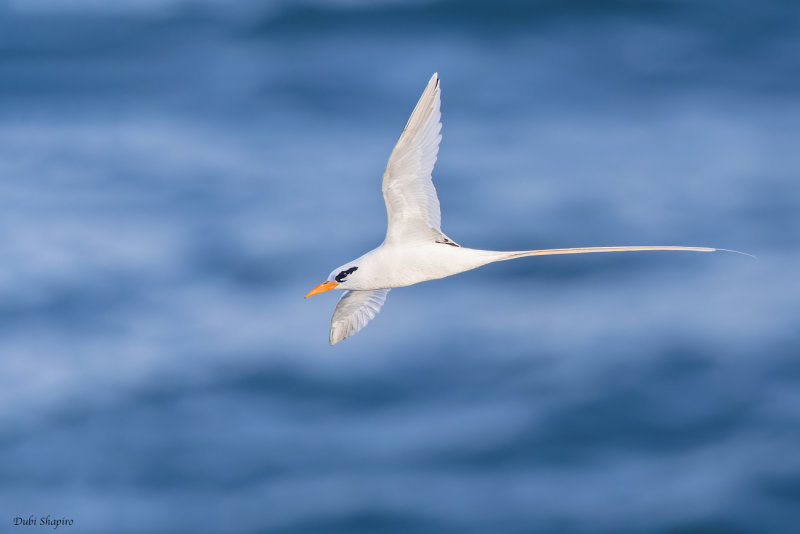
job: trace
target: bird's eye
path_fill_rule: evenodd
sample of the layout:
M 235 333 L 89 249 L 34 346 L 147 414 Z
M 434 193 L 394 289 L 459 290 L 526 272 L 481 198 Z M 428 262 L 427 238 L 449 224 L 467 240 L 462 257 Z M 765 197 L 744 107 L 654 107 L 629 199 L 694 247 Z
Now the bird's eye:
M 343 283 L 347 276 L 358 269 L 358 267 L 352 267 L 352 268 L 342 271 L 338 274 L 335 277 L 335 281 L 338 283 Z

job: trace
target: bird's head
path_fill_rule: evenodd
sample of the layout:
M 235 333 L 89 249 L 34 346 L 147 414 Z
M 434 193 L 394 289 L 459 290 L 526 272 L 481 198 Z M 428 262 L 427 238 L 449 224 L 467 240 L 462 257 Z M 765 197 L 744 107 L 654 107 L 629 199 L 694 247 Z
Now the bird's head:
M 358 275 L 355 274 L 359 267 L 352 264 L 346 264 L 333 270 L 325 281 L 313 288 L 306 296 L 306 298 L 332 289 L 345 290 L 351 289 L 353 278 Z

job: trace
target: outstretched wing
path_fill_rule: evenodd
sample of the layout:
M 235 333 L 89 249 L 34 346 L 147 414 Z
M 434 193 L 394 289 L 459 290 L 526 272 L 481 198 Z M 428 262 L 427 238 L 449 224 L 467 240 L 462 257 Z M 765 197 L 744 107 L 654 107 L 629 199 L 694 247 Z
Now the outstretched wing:
M 353 290 L 345 291 L 338 303 L 332 317 L 330 335 L 330 344 L 332 345 L 356 333 L 377 315 L 384 303 L 389 289 L 381 289 L 377 290 Z
M 437 157 L 441 134 L 440 91 L 438 74 L 434 73 L 413 111 L 390 156 L 382 179 L 382 191 L 386 205 L 388 221 L 386 243 L 436 239 L 441 236 L 440 223 L 440 206 L 431 176 Z

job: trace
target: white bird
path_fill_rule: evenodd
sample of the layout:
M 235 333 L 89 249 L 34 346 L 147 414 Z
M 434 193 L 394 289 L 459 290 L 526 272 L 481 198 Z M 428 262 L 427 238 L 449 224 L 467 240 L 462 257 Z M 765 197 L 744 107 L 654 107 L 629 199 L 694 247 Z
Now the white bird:
M 440 91 L 438 74 L 434 73 L 417 103 L 390 156 L 382 180 L 382 191 L 387 210 L 388 222 L 385 239 L 377 248 L 333 270 L 326 280 L 310 291 L 306 297 L 334 289 L 344 291 L 333 314 L 329 338 L 332 345 L 358 332 L 379 312 L 390 289 L 446 277 L 495 262 L 530 256 L 627 251 L 694 251 L 707 252 L 726 249 L 678 246 L 614 246 L 515 251 L 495 251 L 472 249 L 460 246 L 440 230 L 440 206 L 431 176 L 437 157 L 441 136 Z

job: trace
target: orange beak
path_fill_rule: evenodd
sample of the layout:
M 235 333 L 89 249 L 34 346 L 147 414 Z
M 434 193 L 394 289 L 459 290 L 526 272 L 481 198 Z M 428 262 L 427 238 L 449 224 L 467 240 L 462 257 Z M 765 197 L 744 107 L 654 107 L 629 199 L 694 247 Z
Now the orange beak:
M 305 297 L 306 298 L 333 289 L 340 284 L 336 282 L 332 282 L 326 281 L 313 288 Z

